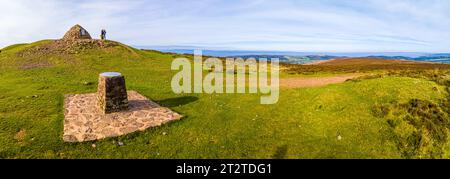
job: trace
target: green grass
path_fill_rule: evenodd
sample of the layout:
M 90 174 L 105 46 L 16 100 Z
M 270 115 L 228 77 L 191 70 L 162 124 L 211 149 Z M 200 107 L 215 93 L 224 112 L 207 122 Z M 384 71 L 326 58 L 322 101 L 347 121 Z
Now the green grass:
M 316 88 L 287 89 L 281 91 L 279 104 L 274 105 L 260 105 L 260 96 L 256 94 L 191 94 L 179 95 L 173 94 L 170 85 L 171 78 L 176 72 L 169 70 L 174 55 L 169 55 L 148 51 L 133 50 L 120 46 L 103 50 L 90 50 L 76 55 L 46 56 L 24 58 L 14 55 L 19 51 L 38 44 L 9 47 L 0 54 L 0 158 L 401 158 L 402 154 L 392 133 L 387 119 L 374 117 L 372 110 L 373 105 L 395 102 L 405 103 L 412 99 L 422 99 L 436 102 L 446 97 L 447 93 L 443 87 L 429 80 L 404 77 L 389 77 L 351 82 Z M 183 120 L 129 135 L 93 142 L 71 144 L 62 142 L 63 118 L 63 96 L 67 94 L 95 92 L 98 74 L 105 71 L 120 71 L 126 76 L 128 89 L 134 90 L 186 116 Z M 44 60 L 48 61 L 51 66 L 24 70 L 21 65 Z M 123 146 L 116 145 L 118 141 L 123 142 Z M 94 142 L 97 148 L 91 147 Z

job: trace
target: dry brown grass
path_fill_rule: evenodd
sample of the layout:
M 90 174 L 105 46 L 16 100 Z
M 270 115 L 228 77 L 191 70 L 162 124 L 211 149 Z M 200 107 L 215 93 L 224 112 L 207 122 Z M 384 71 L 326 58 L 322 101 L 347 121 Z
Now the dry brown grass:
M 422 62 L 401 60 L 392 60 L 377 58 L 344 58 L 342 59 L 338 59 L 326 61 L 319 63 L 311 65 L 305 65 L 283 64 L 283 66 L 287 68 L 287 73 L 295 73 L 302 74 L 300 73 L 323 72 L 345 72 L 350 73 L 371 71 L 378 70 L 428 70 L 432 69 L 445 70 L 450 70 L 450 64 L 443 64 L 426 62 Z
M 20 131 L 15 134 L 14 139 L 20 142 L 24 141 L 24 140 L 26 136 L 26 131 L 25 129 L 21 129 Z

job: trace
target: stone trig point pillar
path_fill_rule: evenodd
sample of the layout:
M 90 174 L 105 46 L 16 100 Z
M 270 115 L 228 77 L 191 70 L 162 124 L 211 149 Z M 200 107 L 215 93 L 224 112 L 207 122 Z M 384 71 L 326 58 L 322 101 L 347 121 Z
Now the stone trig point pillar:
M 124 75 L 123 77 L 121 73 L 113 72 L 106 72 L 99 75 L 98 91 L 97 104 L 101 111 L 105 114 L 123 111 L 128 109 L 128 100 L 126 87 Z

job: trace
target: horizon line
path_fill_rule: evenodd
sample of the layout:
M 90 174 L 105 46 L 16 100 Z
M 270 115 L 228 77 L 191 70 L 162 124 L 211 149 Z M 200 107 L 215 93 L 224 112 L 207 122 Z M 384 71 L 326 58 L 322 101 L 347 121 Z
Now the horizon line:
M 350 53 L 354 54 L 375 53 L 398 53 L 411 54 L 415 53 L 416 54 L 450 54 L 450 52 L 437 52 L 415 51 L 306 51 L 282 50 L 278 50 L 248 49 L 244 49 L 222 48 L 212 47 L 194 46 L 172 45 L 161 45 L 163 46 L 155 45 L 131 45 L 131 46 L 139 49 L 150 50 L 157 50 L 155 51 L 164 50 L 187 50 L 191 51 L 192 50 L 215 51 L 220 52 L 218 51 L 231 52 L 264 52 L 287 53 L 326 53 L 343 54 Z

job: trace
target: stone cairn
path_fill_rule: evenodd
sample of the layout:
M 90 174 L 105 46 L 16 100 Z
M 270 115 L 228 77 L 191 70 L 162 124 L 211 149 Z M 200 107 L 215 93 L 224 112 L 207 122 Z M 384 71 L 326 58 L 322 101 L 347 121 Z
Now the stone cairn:
M 63 40 L 69 41 L 73 40 L 88 39 L 92 39 L 92 38 L 86 29 L 85 29 L 81 26 L 77 24 L 67 31 L 63 38 Z
M 100 74 L 99 78 L 98 89 L 97 104 L 100 109 L 104 114 L 108 114 L 122 111 L 127 110 L 129 106 L 125 81 L 124 75 L 123 77 L 122 74 L 115 72 L 108 72 Z

